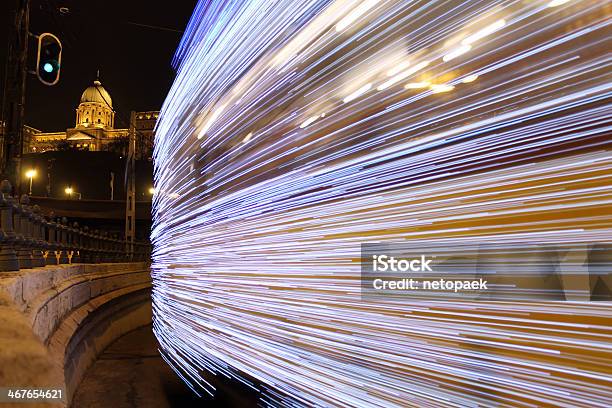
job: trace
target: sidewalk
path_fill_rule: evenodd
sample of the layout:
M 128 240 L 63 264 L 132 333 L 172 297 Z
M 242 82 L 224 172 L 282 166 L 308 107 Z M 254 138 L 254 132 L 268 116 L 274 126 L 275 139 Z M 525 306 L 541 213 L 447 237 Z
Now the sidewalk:
M 90 368 L 75 394 L 72 407 L 103 408 L 111 407 L 118 408 L 168 408 L 179 407 L 183 408 L 206 407 L 256 407 L 258 395 L 233 382 L 210 381 L 217 387 L 217 395 L 214 399 L 208 398 L 198 398 L 176 375 L 160 356 L 157 350 L 157 342 L 151 330 L 151 325 L 132 332 L 122 337 L 106 349 L 95 364 Z

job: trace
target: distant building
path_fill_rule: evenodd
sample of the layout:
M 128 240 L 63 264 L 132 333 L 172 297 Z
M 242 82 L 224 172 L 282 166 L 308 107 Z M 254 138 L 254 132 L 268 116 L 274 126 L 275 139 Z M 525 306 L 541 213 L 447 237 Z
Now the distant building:
M 129 128 L 115 128 L 115 113 L 113 109 L 111 96 L 98 79 L 82 93 L 79 105 L 76 110 L 76 117 L 75 126 L 59 132 L 44 132 L 29 126 L 24 126 L 24 153 L 40 153 L 48 151 L 67 150 L 71 149 L 95 151 L 115 151 L 119 153 L 126 153 L 129 135 Z M 152 150 L 154 127 L 159 115 L 158 111 L 136 112 L 136 133 L 137 137 L 136 152 L 136 157 L 140 159 L 149 158 Z

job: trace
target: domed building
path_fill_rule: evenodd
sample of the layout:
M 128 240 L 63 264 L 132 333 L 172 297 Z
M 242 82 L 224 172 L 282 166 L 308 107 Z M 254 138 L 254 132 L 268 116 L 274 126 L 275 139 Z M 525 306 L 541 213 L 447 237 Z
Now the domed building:
M 76 110 L 76 127 L 81 126 L 87 127 L 91 126 L 109 129 L 113 128 L 114 124 L 114 117 L 115 113 L 112 107 L 112 100 L 109 94 L 99 80 L 95 80 L 93 84 L 84 90 L 81 97 L 79 106 Z
M 76 112 L 75 126 L 63 132 L 44 132 L 28 126 L 24 127 L 24 151 L 30 153 L 38 153 L 49 151 L 73 149 L 95 151 L 116 151 L 123 154 L 128 145 L 129 131 L 127 123 L 123 124 L 127 128 L 115 128 L 115 113 L 110 93 L 104 88 L 98 78 L 82 92 Z M 153 139 L 153 130 L 159 114 L 158 110 L 157 111 L 136 112 L 135 123 L 137 142 L 136 154 L 137 158 L 145 158 L 150 157 Z

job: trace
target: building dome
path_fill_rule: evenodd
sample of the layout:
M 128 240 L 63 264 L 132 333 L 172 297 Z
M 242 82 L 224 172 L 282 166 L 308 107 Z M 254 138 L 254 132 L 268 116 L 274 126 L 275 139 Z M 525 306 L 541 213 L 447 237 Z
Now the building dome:
M 109 93 L 106 90 L 101 84 L 100 80 L 96 80 L 93 85 L 89 86 L 82 94 L 80 101 L 82 103 L 90 102 L 99 103 L 112 109 L 112 100 Z
M 97 78 L 93 84 L 86 89 L 82 94 L 79 105 L 76 111 L 76 127 L 83 128 L 82 127 L 112 129 L 114 126 L 114 117 L 115 113 L 112 107 L 112 100 L 110 95 Z

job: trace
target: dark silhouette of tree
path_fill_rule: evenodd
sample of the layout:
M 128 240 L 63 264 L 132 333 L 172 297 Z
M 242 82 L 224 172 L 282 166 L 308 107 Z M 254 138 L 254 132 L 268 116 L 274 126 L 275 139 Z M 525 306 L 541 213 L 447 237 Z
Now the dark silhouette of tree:
M 127 155 L 129 144 L 129 137 L 125 136 L 123 136 L 115 139 L 107 145 L 107 150 L 111 152 L 113 152 L 120 155 Z
M 65 140 L 62 140 L 57 143 L 56 147 L 58 151 L 64 151 L 77 150 L 69 141 Z

